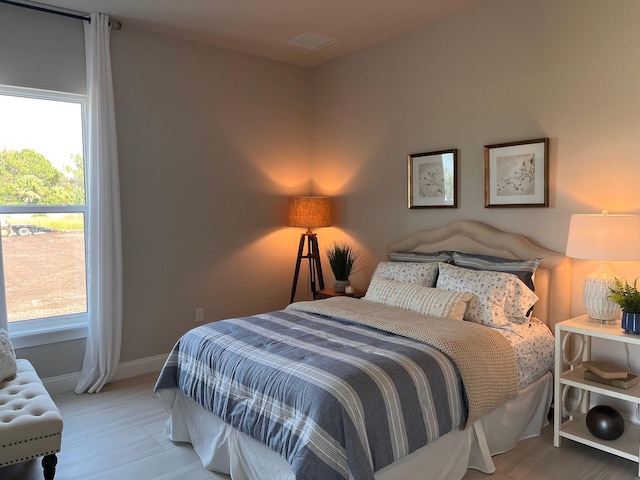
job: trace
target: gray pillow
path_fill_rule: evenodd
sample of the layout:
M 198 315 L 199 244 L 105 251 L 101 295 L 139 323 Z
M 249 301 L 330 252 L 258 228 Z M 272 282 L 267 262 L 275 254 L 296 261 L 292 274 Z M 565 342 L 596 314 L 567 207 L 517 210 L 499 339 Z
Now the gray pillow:
M 528 287 L 535 292 L 534 279 L 533 281 L 534 274 L 542 258 L 537 258 L 529 260 L 515 260 L 486 255 L 474 254 L 470 254 L 453 251 L 453 264 L 459 267 L 477 270 L 487 270 L 514 274 Z
M 429 253 L 417 252 L 392 252 L 388 253 L 389 260 L 396 262 L 414 262 L 427 263 L 438 262 L 453 263 L 453 258 L 451 252 L 445 251 L 438 252 Z

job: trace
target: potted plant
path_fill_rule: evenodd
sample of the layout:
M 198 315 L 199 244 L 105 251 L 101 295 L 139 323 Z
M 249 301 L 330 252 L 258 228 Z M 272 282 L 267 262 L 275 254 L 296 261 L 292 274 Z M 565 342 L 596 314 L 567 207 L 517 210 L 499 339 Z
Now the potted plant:
M 640 334 L 640 293 L 637 288 L 637 277 L 631 285 L 625 280 L 621 280 L 614 277 L 615 281 L 615 288 L 610 288 L 611 293 L 608 297 L 622 308 L 622 319 L 621 323 L 623 330 L 628 333 Z
M 357 253 L 352 245 L 348 243 L 335 243 L 332 247 L 326 249 L 327 254 L 330 266 L 335 278 L 334 290 L 338 293 L 344 293 L 347 286 L 350 286 L 349 276 L 354 272 L 354 268 L 357 262 Z

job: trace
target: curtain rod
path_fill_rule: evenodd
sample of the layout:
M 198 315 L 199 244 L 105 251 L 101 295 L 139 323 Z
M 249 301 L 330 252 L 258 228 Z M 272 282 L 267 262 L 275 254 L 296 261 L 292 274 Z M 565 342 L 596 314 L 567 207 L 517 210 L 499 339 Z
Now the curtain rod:
M 18 7 L 30 9 L 38 11 L 67 17 L 85 21 L 91 22 L 91 18 L 88 14 L 84 14 L 80 12 L 76 13 L 71 13 L 53 9 L 42 6 L 31 4 L 17 2 L 9 0 L 0 0 L 0 3 L 3 3 Z M 114 19 L 110 19 L 110 24 L 114 30 L 120 30 L 122 26 L 121 22 Z

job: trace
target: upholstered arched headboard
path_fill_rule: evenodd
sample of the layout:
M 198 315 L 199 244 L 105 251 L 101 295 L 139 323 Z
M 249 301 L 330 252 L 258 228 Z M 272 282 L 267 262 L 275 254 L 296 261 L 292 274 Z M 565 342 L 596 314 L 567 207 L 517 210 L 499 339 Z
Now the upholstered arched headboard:
M 570 318 L 571 260 L 563 254 L 540 247 L 522 235 L 502 232 L 480 222 L 475 221 L 461 220 L 437 228 L 416 233 L 404 239 L 388 245 L 388 252 L 422 252 L 453 251 L 498 256 L 504 258 L 526 260 L 536 258 L 542 258 L 535 275 L 536 293 L 539 299 L 534 308 L 534 315 L 549 326 L 553 333 L 556 323 Z

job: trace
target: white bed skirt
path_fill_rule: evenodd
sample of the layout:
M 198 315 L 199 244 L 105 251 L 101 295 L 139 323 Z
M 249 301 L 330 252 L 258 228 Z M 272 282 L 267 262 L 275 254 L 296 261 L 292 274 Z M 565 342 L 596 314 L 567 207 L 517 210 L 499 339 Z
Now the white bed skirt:
M 375 473 L 375 480 L 389 480 L 401 478 L 424 478 L 425 472 L 431 472 L 429 479 L 440 480 L 461 479 L 469 468 L 492 474 L 495 469 L 491 456 L 510 450 L 522 439 L 539 435 L 543 427 L 548 424 L 547 415 L 551 402 L 553 387 L 552 376 L 549 371 L 545 376 L 522 390 L 517 398 L 502 405 L 490 414 L 484 416 L 471 427 L 464 430 L 455 430 Z M 172 441 L 191 443 L 206 469 L 230 475 L 233 480 L 296 480 L 288 462 L 276 452 L 245 434 L 234 429 L 177 390 L 162 390 L 158 392 L 167 405 L 172 405 L 167 423 L 167 434 Z

